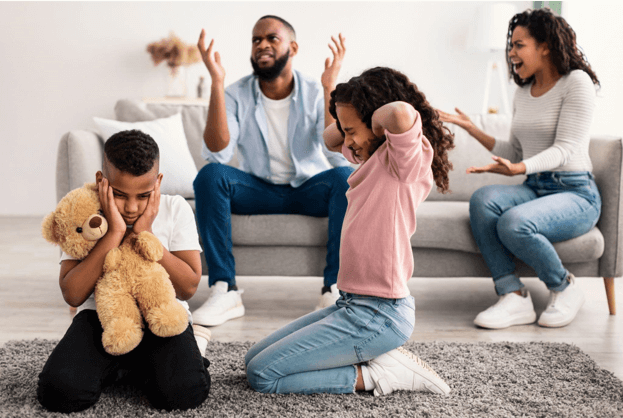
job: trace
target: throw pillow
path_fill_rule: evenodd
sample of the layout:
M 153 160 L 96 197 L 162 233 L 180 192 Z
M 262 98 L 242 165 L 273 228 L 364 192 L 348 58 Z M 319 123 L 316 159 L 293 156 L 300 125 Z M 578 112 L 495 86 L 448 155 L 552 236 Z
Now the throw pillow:
M 189 150 L 183 127 L 181 113 L 169 117 L 150 121 L 136 122 L 124 122 L 94 117 L 95 122 L 104 141 L 108 140 L 112 135 L 120 131 L 137 129 L 151 136 L 158 145 L 160 153 L 160 172 L 164 174 L 161 186 L 161 193 L 169 195 L 180 195 L 186 198 L 194 198 L 193 182 L 197 174 L 197 169 Z

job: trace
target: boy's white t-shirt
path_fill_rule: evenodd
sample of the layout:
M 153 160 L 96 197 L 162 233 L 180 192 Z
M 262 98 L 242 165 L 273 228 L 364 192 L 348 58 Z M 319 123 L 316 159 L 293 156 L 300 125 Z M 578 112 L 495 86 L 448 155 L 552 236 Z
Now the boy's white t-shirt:
M 166 249 L 171 252 L 194 250 L 202 251 L 199 241 L 194 213 L 188 202 L 182 196 L 161 195 L 158 215 L 156 217 L 152 225 L 152 231 Z M 77 309 L 77 312 L 87 309 L 96 310 L 94 296 L 92 293 L 87 300 Z M 186 310 L 188 314 L 189 322 L 192 318 L 188 303 L 178 299 L 178 301 Z M 63 252 L 59 261 L 76 259 Z
M 262 98 L 266 115 L 267 125 L 267 144 L 270 162 L 271 180 L 274 184 L 289 184 L 297 174 L 291 156 L 290 148 L 288 140 L 288 127 L 289 111 L 292 100 L 292 93 L 287 97 L 281 100 L 273 100 L 269 98 L 262 93 Z

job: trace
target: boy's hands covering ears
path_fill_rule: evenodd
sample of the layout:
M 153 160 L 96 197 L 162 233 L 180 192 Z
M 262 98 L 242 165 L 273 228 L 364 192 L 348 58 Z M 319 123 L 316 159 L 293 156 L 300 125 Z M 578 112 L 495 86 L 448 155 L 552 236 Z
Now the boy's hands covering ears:
M 160 184 L 164 174 L 160 173 L 155 184 L 154 190 L 151 191 L 147 205 L 143 213 L 134 224 L 132 231 L 133 233 L 138 234 L 143 231 L 152 232 L 152 225 L 158 213 L 161 195 L 160 190 Z

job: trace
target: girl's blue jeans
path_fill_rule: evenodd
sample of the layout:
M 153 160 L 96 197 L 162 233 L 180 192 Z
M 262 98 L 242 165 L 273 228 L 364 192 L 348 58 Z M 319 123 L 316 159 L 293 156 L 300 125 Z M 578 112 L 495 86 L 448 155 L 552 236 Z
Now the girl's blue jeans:
M 357 375 L 356 365 L 365 362 L 402 345 L 408 340 L 413 330 L 415 321 L 415 307 L 413 298 L 389 299 L 340 292 L 341 296 L 334 305 L 301 317 L 270 335 L 250 348 L 245 357 L 245 363 L 248 381 L 254 390 L 265 393 L 354 393 Z
M 552 244 L 580 236 L 588 232 L 597 224 L 601 211 L 601 198 L 593 176 L 590 172 L 542 172 L 529 175 L 523 184 L 511 186 L 503 185 L 491 185 L 480 188 L 472 196 L 470 202 L 470 221 L 474 237 L 493 278 L 497 294 L 502 295 L 521 289 L 523 285 L 515 272 L 514 257 L 517 257 L 535 270 L 539 278 L 550 290 L 562 291 L 570 284 L 566 279 L 568 274 Z

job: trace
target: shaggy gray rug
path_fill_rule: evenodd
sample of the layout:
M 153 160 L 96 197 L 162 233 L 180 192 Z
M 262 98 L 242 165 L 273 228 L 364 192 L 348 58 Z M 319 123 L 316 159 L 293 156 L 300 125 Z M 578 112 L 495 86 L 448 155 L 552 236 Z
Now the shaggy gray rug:
M 452 388 L 450 396 L 407 392 L 399 392 L 383 397 L 374 397 L 369 394 L 339 395 L 270 395 L 255 393 L 247 384 L 243 368 L 243 356 L 252 343 L 228 343 L 210 342 L 206 356 L 211 360 L 212 387 L 209 398 L 201 407 L 191 411 L 166 413 L 151 408 L 137 390 L 128 386 L 113 386 L 107 389 L 95 406 L 71 417 L 307 417 L 538 417 L 623 417 L 623 383 L 610 372 L 600 369 L 590 357 L 573 345 L 552 343 L 408 343 L 406 347 L 428 362 Z M 37 377 L 56 341 L 35 340 L 31 341 L 11 341 L 0 349 L 0 417 L 65 416 L 42 410 L 35 397 Z

